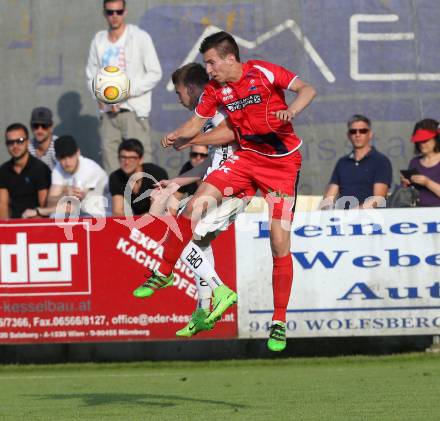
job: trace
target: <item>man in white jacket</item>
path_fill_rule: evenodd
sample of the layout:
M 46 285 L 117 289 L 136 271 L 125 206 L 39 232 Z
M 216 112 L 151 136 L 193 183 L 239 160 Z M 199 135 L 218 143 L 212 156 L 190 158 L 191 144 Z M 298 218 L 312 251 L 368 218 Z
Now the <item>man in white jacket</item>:
M 130 81 L 130 96 L 127 100 L 116 105 L 110 106 L 97 102 L 102 115 L 100 129 L 104 169 L 109 173 L 119 168 L 118 155 L 118 147 L 122 140 L 128 138 L 135 138 L 140 140 L 144 147 L 144 156 L 146 161 L 151 161 L 151 147 L 150 128 L 148 118 L 151 108 L 151 102 L 152 90 L 160 80 L 162 76 L 162 70 L 150 35 L 135 25 L 124 23 L 127 12 L 125 0 L 103 0 L 103 12 L 108 24 L 108 29 L 97 32 L 91 44 L 86 70 L 87 79 L 89 90 L 92 91 L 92 80 L 100 68 L 110 65 L 116 65 L 125 71 Z

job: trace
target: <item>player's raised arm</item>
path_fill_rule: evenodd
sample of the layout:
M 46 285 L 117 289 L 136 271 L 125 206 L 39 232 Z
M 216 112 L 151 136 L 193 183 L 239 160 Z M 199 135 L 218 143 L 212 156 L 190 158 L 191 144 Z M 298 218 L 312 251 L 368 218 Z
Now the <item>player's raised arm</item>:
M 207 132 L 199 134 L 191 139 L 179 140 L 174 143 L 173 147 L 177 150 L 182 150 L 189 147 L 193 145 L 225 145 L 231 143 L 235 141 L 235 134 L 233 130 L 229 125 L 225 119 L 218 126 L 211 130 Z
M 289 121 L 297 115 L 311 103 L 317 93 L 315 88 L 311 85 L 306 83 L 299 78 L 295 78 L 290 85 L 288 89 L 296 93 L 297 95 L 296 97 L 288 107 L 286 110 L 280 110 L 272 113 L 280 120 L 285 121 Z
M 206 119 L 199 116 L 195 114 L 180 127 L 174 131 L 169 133 L 162 138 L 162 147 L 166 148 L 173 145 L 178 139 L 185 139 L 183 140 L 191 139 L 197 135 L 200 131 L 203 126 Z

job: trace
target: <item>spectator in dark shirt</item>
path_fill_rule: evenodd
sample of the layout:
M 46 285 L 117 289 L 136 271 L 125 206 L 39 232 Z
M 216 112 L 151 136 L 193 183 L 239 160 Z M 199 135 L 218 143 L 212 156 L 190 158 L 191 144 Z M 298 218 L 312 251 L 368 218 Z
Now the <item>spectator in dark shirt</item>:
M 408 179 L 401 176 L 402 185 L 407 186 L 413 184 L 415 188 L 419 191 L 419 197 L 417 206 L 440 206 L 440 144 L 439 121 L 432 119 L 424 119 L 416 123 L 411 140 L 415 146 L 415 157 L 409 162 L 409 169 L 414 170 L 415 174 Z
M 321 208 L 323 209 L 331 207 L 336 199 L 341 198 L 336 203 L 337 207 L 349 209 L 356 208 L 368 208 L 380 206 L 385 206 L 385 199 L 392 181 L 392 168 L 390 160 L 371 145 L 373 134 L 371 127 L 371 121 L 363 115 L 353 115 L 348 122 L 348 137 L 353 147 L 352 152 L 338 160 L 324 195 L 324 199 Z
M 120 144 L 118 153 L 120 168 L 110 174 L 109 184 L 110 192 L 112 196 L 112 212 L 114 216 L 123 216 L 127 214 L 127 210 L 131 210 L 133 215 L 141 215 L 148 212 L 151 204 L 150 191 L 155 188 L 154 184 L 159 181 L 164 179 L 168 179 L 168 175 L 166 171 L 156 164 L 143 162 L 144 149 L 142 143 L 136 139 L 126 139 Z M 128 182 L 129 184 L 128 197 L 124 194 Z M 146 173 L 146 176 L 141 174 L 132 178 L 130 178 L 137 173 Z
M 7 127 L 5 134 L 6 146 L 11 157 L 12 158 L 0 167 L 0 218 L 21 218 L 23 212 L 28 208 L 35 208 L 39 206 L 45 206 L 49 188 L 51 184 L 51 172 L 48 166 L 41 161 L 31 155 L 28 150 L 29 138 L 29 134 L 27 129 L 22 123 L 14 123 Z
M 183 174 L 200 164 L 207 159 L 208 155 L 208 147 L 203 145 L 195 145 L 191 146 L 189 155 L 190 159 L 183 165 L 179 173 L 179 175 Z M 194 194 L 202 180 L 181 187 L 175 195 L 179 201 L 185 196 L 190 196 Z

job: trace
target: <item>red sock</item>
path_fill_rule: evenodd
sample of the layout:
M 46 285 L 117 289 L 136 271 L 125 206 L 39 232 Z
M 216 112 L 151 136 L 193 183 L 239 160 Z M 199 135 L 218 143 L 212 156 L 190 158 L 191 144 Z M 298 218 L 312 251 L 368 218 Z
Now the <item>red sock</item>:
M 272 281 L 274 304 L 274 312 L 272 320 L 276 320 L 284 322 L 286 321 L 286 312 L 289 301 L 293 279 L 293 263 L 291 254 L 281 257 L 273 257 L 273 270 Z
M 179 239 L 178 235 L 170 228 L 166 239 L 163 245 L 164 249 L 163 261 L 160 267 L 160 272 L 167 276 L 171 273 L 185 246 L 192 239 L 192 220 L 180 214 L 176 220 L 180 232 L 176 233 L 181 235 L 182 239 Z

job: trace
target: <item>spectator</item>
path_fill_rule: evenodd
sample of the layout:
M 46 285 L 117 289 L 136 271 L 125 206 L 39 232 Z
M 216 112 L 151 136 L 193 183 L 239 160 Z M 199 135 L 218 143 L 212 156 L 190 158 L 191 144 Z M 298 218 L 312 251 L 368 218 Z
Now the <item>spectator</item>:
M 29 134 L 27 129 L 22 123 L 14 123 L 7 127 L 5 134 L 6 146 L 11 157 L 12 158 L 0 167 L 0 218 L 20 218 L 24 210 L 28 208 L 35 208 L 46 204 L 48 192 L 51 182 L 51 175 L 49 167 L 44 163 L 29 154 L 28 148 L 29 140 Z
M 30 143 L 29 141 L 29 153 L 44 162 L 52 171 L 55 166 L 57 161 L 55 155 L 54 143 L 58 136 L 53 135 L 53 121 L 51 109 L 44 107 L 37 107 L 32 111 L 30 124 L 34 137 Z
M 371 121 L 363 115 L 353 115 L 348 122 L 348 137 L 354 148 L 351 153 L 339 159 L 335 167 L 329 183 L 324 194 L 323 208 L 327 207 L 330 201 L 332 205 L 337 197 L 345 198 L 342 207 L 347 209 L 355 207 L 366 208 L 376 207 L 380 204 L 381 198 L 385 199 L 392 181 L 392 168 L 390 160 L 384 155 L 376 150 L 371 144 L 373 133 L 371 129 Z
M 179 175 L 183 174 L 200 164 L 207 159 L 208 155 L 208 147 L 203 145 L 192 145 L 190 151 L 189 155 L 190 159 L 182 167 L 179 173 Z M 194 194 L 200 184 L 202 180 L 186 185 L 182 186 L 175 194 L 178 200 L 181 200 L 185 195 L 190 196 Z
M 151 203 L 149 192 L 154 188 L 154 184 L 161 180 L 168 179 L 168 175 L 166 171 L 158 165 L 151 163 L 145 163 L 143 158 L 144 152 L 142 143 L 136 139 L 127 139 L 122 142 L 119 147 L 119 156 L 120 168 L 111 174 L 109 180 L 109 186 L 112 197 L 112 208 L 113 216 L 125 216 L 125 206 L 130 206 L 133 215 L 139 215 L 147 213 L 149 211 Z M 125 203 L 124 201 L 126 185 L 130 182 L 130 189 L 131 195 Z M 136 180 L 130 179 L 132 175 L 140 173 Z M 142 173 L 148 174 L 146 177 Z
M 89 216 L 102 217 L 106 214 L 104 193 L 107 182 L 107 176 L 105 172 L 96 162 L 80 155 L 80 151 L 74 138 L 67 135 L 59 137 L 55 143 L 55 151 L 58 162 L 52 172 L 52 184 L 49 191 L 48 202 L 47 207 L 26 210 L 23 215 L 24 218 L 34 217 L 37 215 L 51 216 L 52 215 L 57 216 L 67 211 L 71 202 L 76 203 L 81 208 L 76 211 L 81 216 Z
M 98 31 L 91 43 L 86 71 L 89 89 L 96 73 L 102 67 L 110 65 L 116 65 L 125 71 L 130 80 L 130 97 L 125 101 L 119 104 L 110 106 L 98 103 L 99 108 L 102 113 L 100 131 L 102 142 L 102 150 L 104 167 L 109 174 L 119 167 L 117 159 L 118 147 L 123 139 L 136 138 L 140 140 L 144 148 L 146 161 L 151 161 L 151 147 L 150 130 L 148 118 L 151 107 L 152 90 L 162 77 L 162 70 L 150 35 L 135 25 L 124 23 L 127 13 L 125 0 L 103 0 L 103 12 L 108 24 L 108 30 Z
M 401 178 L 402 184 L 406 187 L 412 184 L 419 192 L 418 206 L 440 206 L 440 144 L 439 121 L 432 119 L 424 119 L 416 123 L 413 132 L 411 140 L 414 143 L 416 156 L 409 162 L 409 170 L 413 170 L 417 173 L 409 178 L 405 178 L 402 174 Z

